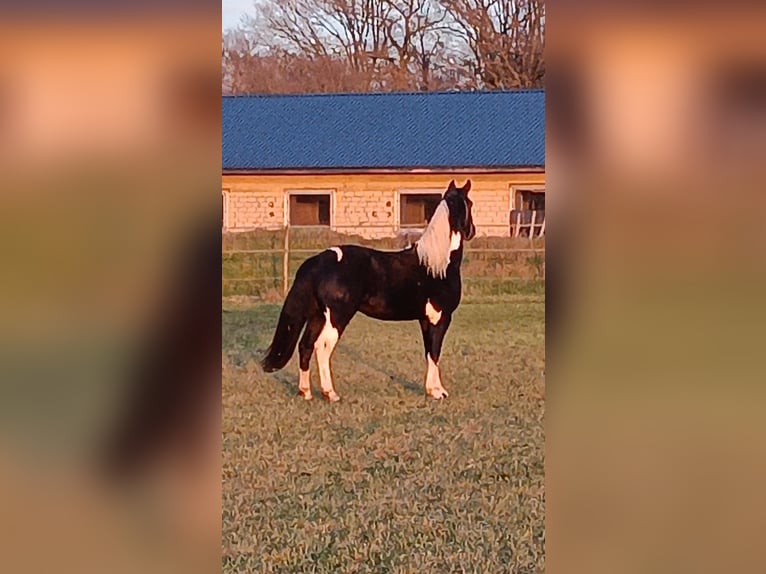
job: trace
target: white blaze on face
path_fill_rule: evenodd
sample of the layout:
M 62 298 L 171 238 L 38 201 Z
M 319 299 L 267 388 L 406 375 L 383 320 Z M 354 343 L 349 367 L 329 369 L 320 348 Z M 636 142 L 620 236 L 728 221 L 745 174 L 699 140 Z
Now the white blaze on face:
M 301 395 L 304 399 L 309 400 L 312 398 L 311 392 L 310 381 L 310 371 L 308 370 L 305 371 L 301 370 L 299 372 L 299 391 Z
M 438 323 L 442 315 L 442 311 L 438 311 L 434 308 L 428 299 L 425 308 L 425 312 L 426 316 L 430 322 L 434 325 Z
M 440 377 L 440 373 L 438 365 L 433 360 L 429 353 L 427 356 L 427 370 L 425 387 L 426 389 L 426 394 L 437 399 L 443 398 L 449 395 L 442 385 Z
M 315 348 L 322 392 L 330 401 L 334 402 L 340 399 L 333 387 L 330 365 L 330 358 L 339 338 L 338 330 L 332 326 L 329 307 L 324 314 L 326 319 L 325 324 L 320 334 L 315 343 Z
M 451 233 L 450 248 L 450 252 L 454 251 L 460 248 L 462 241 L 461 233 L 456 232 Z
M 343 257 L 343 253 L 341 248 L 339 247 L 332 247 L 328 249 L 332 251 L 336 254 L 338 262 L 340 262 L 341 261 Z

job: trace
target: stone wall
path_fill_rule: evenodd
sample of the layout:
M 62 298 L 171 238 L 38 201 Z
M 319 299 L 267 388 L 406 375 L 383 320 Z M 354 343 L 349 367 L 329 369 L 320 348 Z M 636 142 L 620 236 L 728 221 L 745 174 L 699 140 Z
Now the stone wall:
M 268 192 L 232 190 L 228 192 L 227 227 L 232 230 L 257 228 L 272 229 L 278 229 L 284 227 L 284 196 L 278 192 Z
M 509 236 L 510 189 L 494 187 L 485 189 L 476 194 L 469 194 L 474 202 L 472 210 L 473 219 L 478 235 Z
M 334 231 L 371 238 L 392 236 L 399 232 L 398 193 L 402 191 L 445 189 L 452 178 L 461 186 L 467 177 L 471 177 L 474 222 L 479 235 L 507 236 L 513 186 L 544 186 L 544 173 L 518 173 L 459 175 L 446 173 L 442 174 L 407 174 L 309 175 L 287 176 L 252 174 L 254 175 L 223 175 L 222 189 L 228 193 L 228 215 L 227 228 L 234 231 L 258 228 L 275 229 L 283 227 L 287 219 L 285 211 L 286 196 L 290 193 L 325 191 L 333 196 L 331 221 Z
M 339 232 L 371 238 L 385 237 L 395 235 L 397 228 L 397 217 L 395 211 L 395 193 L 392 189 L 387 191 L 377 190 L 354 190 L 342 189 L 335 192 L 335 213 L 334 221 L 335 229 Z

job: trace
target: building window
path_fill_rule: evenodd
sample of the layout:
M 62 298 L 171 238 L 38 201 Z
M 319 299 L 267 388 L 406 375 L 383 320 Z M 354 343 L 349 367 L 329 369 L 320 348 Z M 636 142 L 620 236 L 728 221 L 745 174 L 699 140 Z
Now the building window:
M 509 217 L 510 235 L 514 237 L 537 237 L 545 234 L 545 189 L 541 187 L 529 187 L 519 188 L 511 187 L 511 207 Z
M 229 225 L 228 221 L 229 205 L 229 190 L 222 190 L 222 230 L 228 229 Z
M 400 227 L 424 227 L 428 224 L 442 198 L 442 193 L 428 193 L 421 192 L 417 193 L 400 193 L 399 197 Z
M 304 194 L 298 193 L 290 193 L 289 198 L 289 224 L 292 226 L 331 226 L 331 194 L 327 193 L 308 193 Z
M 545 210 L 545 190 L 535 189 L 530 190 L 518 189 L 515 192 L 514 205 L 513 209 L 520 210 Z

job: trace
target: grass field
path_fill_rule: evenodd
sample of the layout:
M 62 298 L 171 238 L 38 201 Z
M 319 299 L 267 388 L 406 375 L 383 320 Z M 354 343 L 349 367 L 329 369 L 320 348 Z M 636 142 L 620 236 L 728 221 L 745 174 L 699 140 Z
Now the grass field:
M 280 306 L 265 304 L 249 309 L 225 309 L 223 316 L 223 572 L 410 573 L 535 573 L 544 571 L 544 302 L 539 296 L 513 302 L 463 305 L 456 312 L 442 355 L 442 379 L 451 396 L 441 403 L 424 399 L 422 385 L 425 366 L 418 324 L 378 322 L 357 314 L 341 340 L 332 359 L 335 385 L 342 402 L 332 405 L 318 398 L 318 377 L 312 360 L 312 384 L 317 398 L 308 403 L 297 397 L 297 357 L 275 375 L 264 375 L 256 362 L 270 341 Z

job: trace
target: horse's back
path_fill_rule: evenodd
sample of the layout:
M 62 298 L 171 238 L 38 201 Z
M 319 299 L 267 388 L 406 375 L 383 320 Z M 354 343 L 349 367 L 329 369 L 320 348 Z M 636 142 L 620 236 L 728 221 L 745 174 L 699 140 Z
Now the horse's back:
M 418 318 L 419 301 L 417 256 L 407 250 L 387 252 L 351 244 L 346 244 L 327 249 L 305 260 L 296 275 L 296 281 L 311 282 L 312 291 L 321 307 L 334 309 L 348 313 L 359 311 L 376 318 L 388 320 L 408 320 Z

